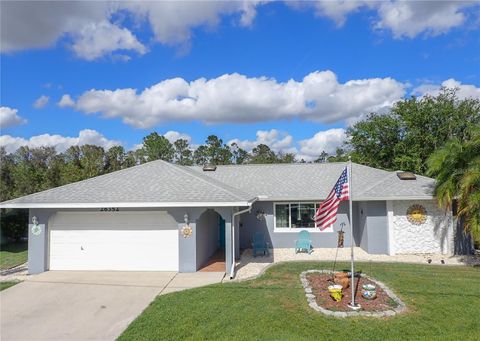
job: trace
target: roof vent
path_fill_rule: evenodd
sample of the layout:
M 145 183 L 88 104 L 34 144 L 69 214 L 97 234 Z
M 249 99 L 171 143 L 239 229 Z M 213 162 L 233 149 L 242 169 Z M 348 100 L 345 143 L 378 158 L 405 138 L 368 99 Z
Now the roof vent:
M 215 171 L 217 167 L 216 165 L 212 164 L 207 164 L 203 166 L 203 171 Z
M 400 180 L 416 180 L 416 175 L 414 173 L 410 172 L 405 172 L 401 171 L 403 172 L 397 172 L 397 175 Z

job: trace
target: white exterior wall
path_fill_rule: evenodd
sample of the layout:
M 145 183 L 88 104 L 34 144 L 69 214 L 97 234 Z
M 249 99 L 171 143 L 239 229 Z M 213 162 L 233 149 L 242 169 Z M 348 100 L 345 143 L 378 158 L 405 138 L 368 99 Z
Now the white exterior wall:
M 438 207 L 436 201 L 432 200 L 421 200 L 417 201 L 392 201 L 393 216 L 392 219 L 393 238 L 391 240 L 394 244 L 392 250 L 396 254 L 429 253 L 434 253 L 453 254 L 453 218 L 450 212 L 446 212 Z M 419 204 L 425 207 L 427 214 L 427 218 L 425 223 L 421 225 L 415 225 L 410 223 L 407 218 L 407 209 L 414 204 Z

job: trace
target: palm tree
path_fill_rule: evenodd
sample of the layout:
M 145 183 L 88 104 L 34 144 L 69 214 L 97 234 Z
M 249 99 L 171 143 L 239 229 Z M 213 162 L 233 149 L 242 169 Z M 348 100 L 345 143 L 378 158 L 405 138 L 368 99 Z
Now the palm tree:
M 440 206 L 450 209 L 455 199 L 457 202 L 457 213 L 459 217 L 463 219 L 465 231 L 470 233 L 477 242 L 480 242 L 480 125 L 476 125 L 470 129 L 468 138 L 463 141 L 457 138 L 450 139 L 443 147 L 432 154 L 427 162 L 428 168 L 428 175 L 436 177 L 436 182 L 434 192 Z

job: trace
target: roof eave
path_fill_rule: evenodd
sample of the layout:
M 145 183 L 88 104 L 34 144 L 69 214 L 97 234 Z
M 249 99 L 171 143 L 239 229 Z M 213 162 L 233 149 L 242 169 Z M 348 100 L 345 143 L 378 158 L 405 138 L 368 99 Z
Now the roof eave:
M 387 197 L 353 197 L 352 200 L 355 201 L 388 201 L 411 200 L 431 200 L 435 197 L 426 195 L 424 196 L 409 196 Z M 295 197 L 297 198 L 287 197 L 270 197 L 268 198 L 259 198 L 258 202 L 259 201 L 290 201 L 316 202 L 326 200 L 323 198 L 303 198 Z
M 0 204 L 0 208 L 70 208 L 74 209 L 89 208 L 103 208 L 107 207 L 124 208 L 162 208 L 185 207 L 236 207 L 251 206 L 252 200 L 246 201 L 224 202 L 112 202 L 90 203 L 8 203 Z

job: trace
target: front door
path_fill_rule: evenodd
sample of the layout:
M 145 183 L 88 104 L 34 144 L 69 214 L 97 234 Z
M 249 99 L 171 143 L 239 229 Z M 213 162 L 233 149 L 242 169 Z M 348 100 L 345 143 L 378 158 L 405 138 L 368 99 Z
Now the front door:
M 221 249 L 225 249 L 225 220 L 219 215 L 218 221 L 219 231 L 219 248 Z

